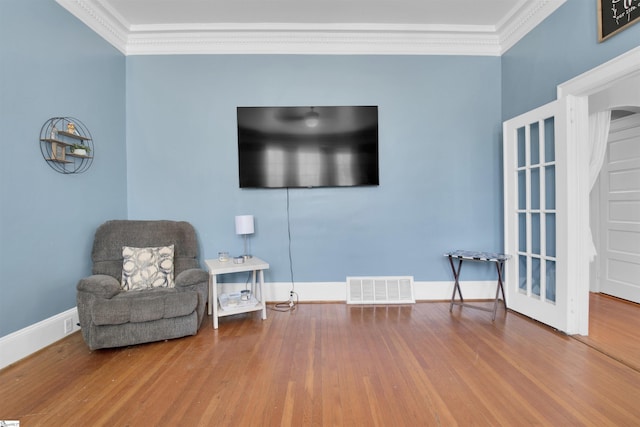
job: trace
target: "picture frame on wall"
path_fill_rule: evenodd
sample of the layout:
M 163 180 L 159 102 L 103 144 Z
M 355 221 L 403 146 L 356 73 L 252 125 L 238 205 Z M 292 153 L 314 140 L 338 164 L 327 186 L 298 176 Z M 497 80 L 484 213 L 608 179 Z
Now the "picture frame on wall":
M 602 42 L 638 22 L 640 22 L 640 0 L 597 0 L 598 30 L 598 41 Z

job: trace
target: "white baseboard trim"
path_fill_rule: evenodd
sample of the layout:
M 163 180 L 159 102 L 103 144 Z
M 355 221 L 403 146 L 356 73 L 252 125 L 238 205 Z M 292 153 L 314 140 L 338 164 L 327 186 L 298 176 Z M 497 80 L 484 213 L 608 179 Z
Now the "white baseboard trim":
M 20 330 L 0 338 L 0 369 L 32 354 L 74 332 L 79 330 L 77 309 L 75 307 Z M 346 302 L 346 282 L 298 282 L 293 288 L 297 295 L 300 302 Z M 414 293 L 416 301 L 427 301 L 450 300 L 453 289 L 453 281 L 420 282 L 414 281 Z M 496 290 L 496 280 L 491 281 L 462 281 L 461 286 L 465 299 L 494 299 Z M 265 300 L 269 302 L 281 302 L 288 301 L 292 286 L 290 282 L 269 282 L 264 285 Z M 244 288 L 244 283 L 225 283 L 220 285 L 220 292 L 234 292 Z M 66 333 L 65 324 L 71 321 L 71 331 Z
M 336 302 L 341 301 L 346 303 L 346 282 L 299 282 L 292 288 L 297 294 L 300 302 Z M 414 294 L 416 301 L 427 301 L 450 300 L 453 289 L 453 281 L 437 281 L 425 282 L 414 281 Z M 464 281 L 460 282 L 465 299 L 494 299 L 496 290 L 496 280 L 489 281 Z M 269 302 L 279 302 L 288 301 L 292 286 L 290 282 L 269 282 L 264 285 L 265 300 Z M 245 287 L 244 283 L 228 283 L 220 285 L 220 292 L 236 292 Z
M 0 369 L 5 367 L 36 352 L 74 332 L 79 330 L 77 308 L 73 308 L 0 338 Z M 64 328 L 69 326 L 70 321 L 70 330 Z

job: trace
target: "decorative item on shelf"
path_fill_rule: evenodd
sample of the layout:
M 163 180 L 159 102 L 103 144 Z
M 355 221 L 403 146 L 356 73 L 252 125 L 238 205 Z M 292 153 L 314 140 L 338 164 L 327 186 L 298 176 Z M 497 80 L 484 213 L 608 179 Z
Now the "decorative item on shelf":
M 66 157 L 66 148 L 65 146 L 55 142 L 52 142 L 51 153 L 51 160 L 56 161 L 63 162 L 67 162 Z
M 94 150 L 92 137 L 88 129 L 80 120 L 70 117 L 54 117 L 47 120 L 41 128 L 40 137 L 40 145 L 42 156 L 50 167 L 59 173 L 68 174 L 75 174 L 85 172 L 91 165 L 93 161 L 91 154 Z
M 91 150 L 91 148 L 83 144 L 73 144 L 70 146 L 70 150 L 74 155 L 81 156 L 88 156 Z
M 67 131 L 69 134 L 78 135 L 77 131 L 75 127 L 75 124 L 71 122 L 70 122 L 68 123 L 67 124 Z
M 247 234 L 254 234 L 254 219 L 253 215 L 240 215 L 235 217 L 235 224 L 236 234 L 243 235 L 244 239 L 244 252 L 243 256 L 246 260 L 252 257 L 247 250 Z
M 229 259 L 229 253 L 225 251 L 220 251 L 222 252 L 218 252 L 218 260 L 221 262 L 227 262 Z

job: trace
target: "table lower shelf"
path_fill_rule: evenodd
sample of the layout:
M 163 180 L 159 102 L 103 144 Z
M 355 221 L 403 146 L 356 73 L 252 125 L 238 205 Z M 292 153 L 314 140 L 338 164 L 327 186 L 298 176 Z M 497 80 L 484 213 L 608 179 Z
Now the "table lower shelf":
M 250 312 L 259 311 L 263 310 L 265 307 L 264 303 L 260 302 L 254 306 L 243 306 L 239 307 L 222 309 L 222 308 L 219 304 L 218 309 L 218 317 L 222 317 L 232 315 Z

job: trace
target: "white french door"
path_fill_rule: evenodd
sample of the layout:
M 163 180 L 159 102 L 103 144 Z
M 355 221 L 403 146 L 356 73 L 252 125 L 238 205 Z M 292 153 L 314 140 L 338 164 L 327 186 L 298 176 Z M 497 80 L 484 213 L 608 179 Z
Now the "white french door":
M 568 160 L 567 139 L 568 100 L 566 98 L 547 104 L 503 123 L 505 252 L 512 256 L 506 267 L 506 297 L 509 308 L 560 330 L 568 332 L 570 282 L 568 278 L 568 244 L 569 234 L 567 164 Z

